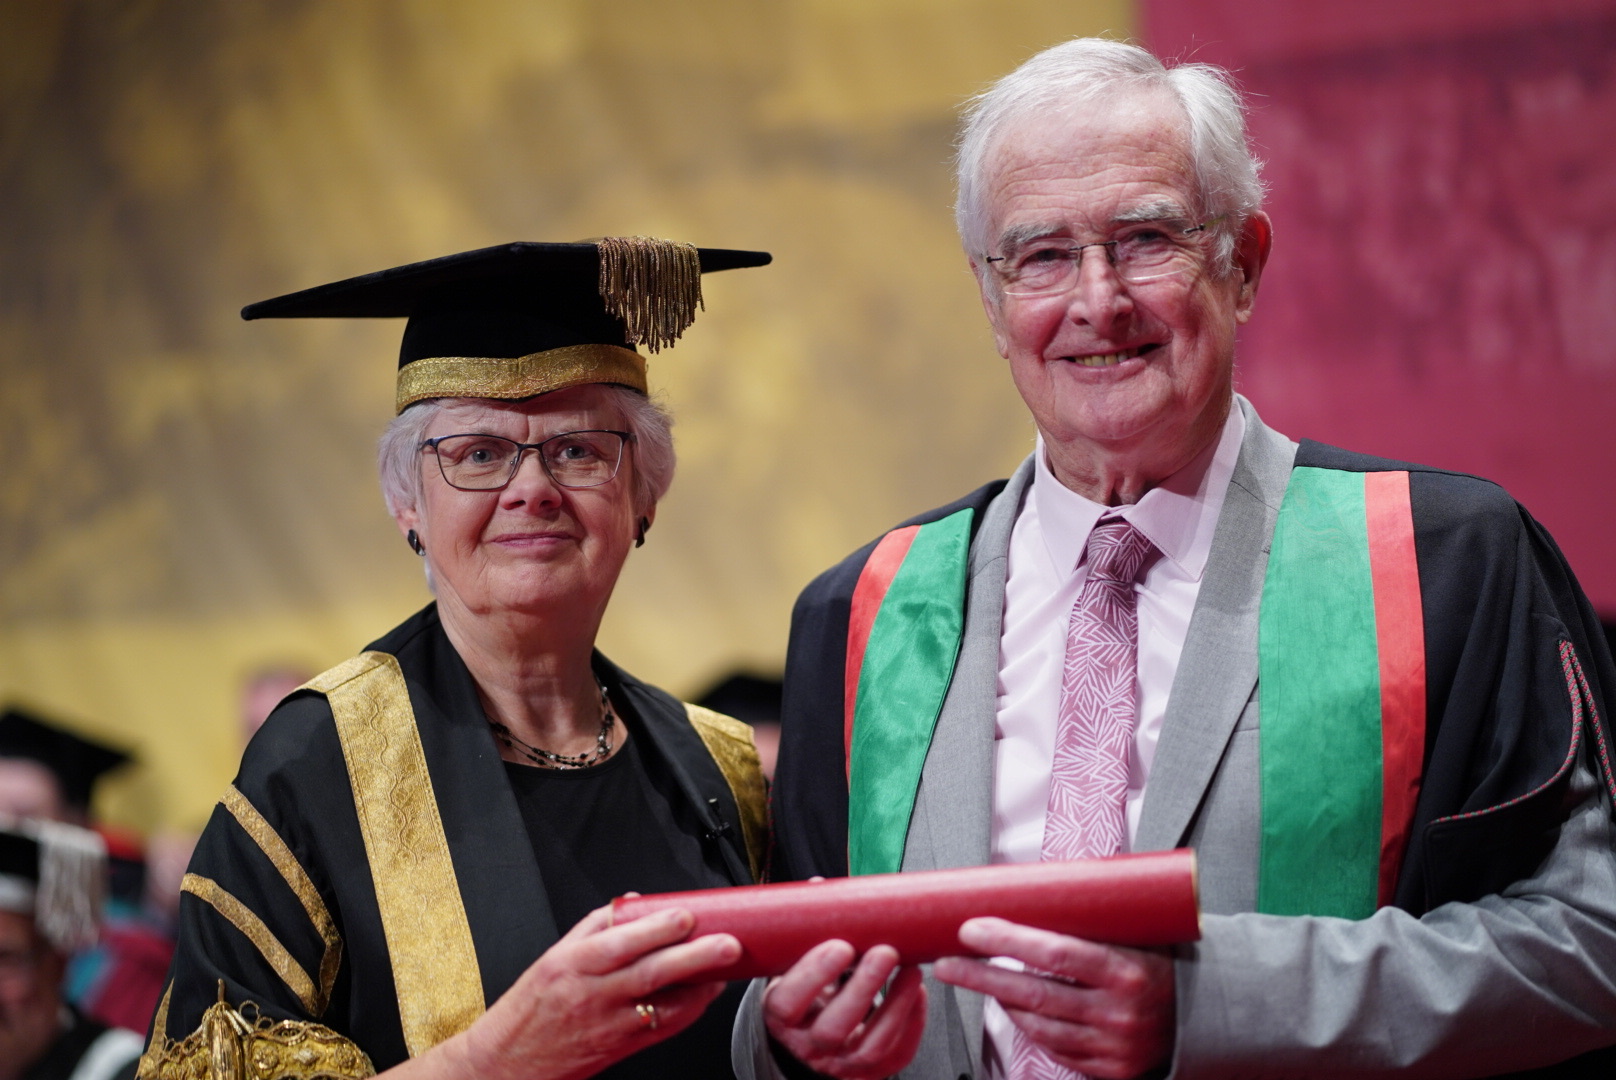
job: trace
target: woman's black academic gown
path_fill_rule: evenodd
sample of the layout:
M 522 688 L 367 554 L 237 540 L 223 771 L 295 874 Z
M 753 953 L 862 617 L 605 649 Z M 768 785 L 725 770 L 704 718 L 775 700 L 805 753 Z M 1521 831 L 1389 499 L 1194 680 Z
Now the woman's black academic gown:
M 248 1054 L 327 1053 L 326 1067 L 344 1075 L 356 1046 L 379 1072 L 465 1029 L 585 912 L 627 889 L 650 892 L 751 883 L 764 836 L 763 785 L 745 725 L 680 701 L 622 672 L 598 653 L 593 664 L 630 733 L 623 749 L 601 767 L 547 775 L 502 761 L 472 679 L 431 606 L 281 703 L 249 747 L 237 778 L 214 812 L 185 880 L 172 980 L 154 1025 L 169 1038 L 168 1057 L 197 1060 L 204 1038 L 185 1043 L 216 1005 L 290 1024 L 243 1037 Z M 618 1065 L 607 1076 L 665 1075 L 674 1066 L 692 1075 L 729 1076 L 729 1028 L 738 995 L 726 993 L 693 1028 Z

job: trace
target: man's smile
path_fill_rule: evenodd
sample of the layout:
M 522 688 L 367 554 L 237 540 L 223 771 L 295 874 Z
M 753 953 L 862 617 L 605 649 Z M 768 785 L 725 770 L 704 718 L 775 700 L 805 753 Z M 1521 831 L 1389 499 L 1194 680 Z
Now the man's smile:
M 1083 367 L 1098 368 L 1116 366 L 1128 360 L 1143 356 L 1159 348 L 1159 344 L 1152 343 L 1128 349 L 1106 353 L 1064 356 L 1059 359 L 1073 362 Z

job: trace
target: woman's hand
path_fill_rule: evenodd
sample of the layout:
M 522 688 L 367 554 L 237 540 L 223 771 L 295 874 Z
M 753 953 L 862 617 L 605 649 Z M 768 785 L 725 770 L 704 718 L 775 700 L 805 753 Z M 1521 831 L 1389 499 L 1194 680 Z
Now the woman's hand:
M 917 967 L 898 967 L 898 952 L 887 945 L 873 947 L 853 966 L 856 950 L 846 942 L 833 939 L 816 946 L 783 975 L 772 981 L 765 992 L 763 1008 L 766 1027 L 772 1039 L 816 1072 L 849 1080 L 886 1077 L 896 1073 L 909 1063 L 918 1048 L 926 1017 L 926 993 Z M 885 986 L 886 991 L 878 1006 L 875 1001 Z
M 723 990 L 725 982 L 699 981 L 703 974 L 735 963 L 742 951 L 736 938 L 723 933 L 685 941 L 695 921 L 684 909 L 667 910 L 618 926 L 610 926 L 610 909 L 605 906 L 589 914 L 538 959 L 472 1027 L 411 1064 L 425 1064 L 441 1051 L 442 1076 L 532 1080 L 586 1077 L 643 1048 L 667 1038 L 688 1027 Z

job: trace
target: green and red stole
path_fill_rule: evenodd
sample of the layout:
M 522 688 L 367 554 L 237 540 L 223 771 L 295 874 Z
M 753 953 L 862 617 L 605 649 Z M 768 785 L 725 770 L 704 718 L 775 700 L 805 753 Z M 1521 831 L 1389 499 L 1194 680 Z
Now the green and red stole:
M 1257 910 L 1267 913 L 1365 917 L 1391 900 L 1419 789 L 1423 759 L 1426 703 L 1423 617 L 1407 471 L 1360 473 L 1299 466 L 1293 470 L 1277 519 L 1261 602 L 1258 633 L 1262 826 Z
M 1422 612 L 1407 472 L 1359 473 L 1305 467 L 1294 469 L 1279 513 L 1259 613 L 1261 832 L 1258 909 L 1263 912 L 1363 918 L 1391 899 L 1419 788 L 1424 745 L 1425 689 Z M 849 795 L 849 873 L 897 872 L 924 762 L 960 648 L 973 510 L 965 509 L 936 521 L 892 531 L 879 541 L 860 572 L 851 603 L 844 689 L 844 727 Z
M 953 672 L 963 631 L 965 590 L 973 511 L 967 508 L 936 521 L 891 531 L 879 541 L 866 562 L 852 595 L 845 680 L 844 736 L 849 790 L 849 874 L 897 872 L 901 866 L 905 838 L 927 751 Z

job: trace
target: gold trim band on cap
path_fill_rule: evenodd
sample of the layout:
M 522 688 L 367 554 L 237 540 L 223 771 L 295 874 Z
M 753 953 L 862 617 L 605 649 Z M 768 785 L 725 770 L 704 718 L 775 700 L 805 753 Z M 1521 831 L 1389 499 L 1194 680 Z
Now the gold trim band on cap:
M 648 393 L 645 359 L 632 349 L 604 344 L 581 344 L 510 358 L 450 357 L 422 358 L 399 369 L 395 404 L 397 413 L 419 400 L 447 397 L 518 399 L 594 382 L 624 385 Z

